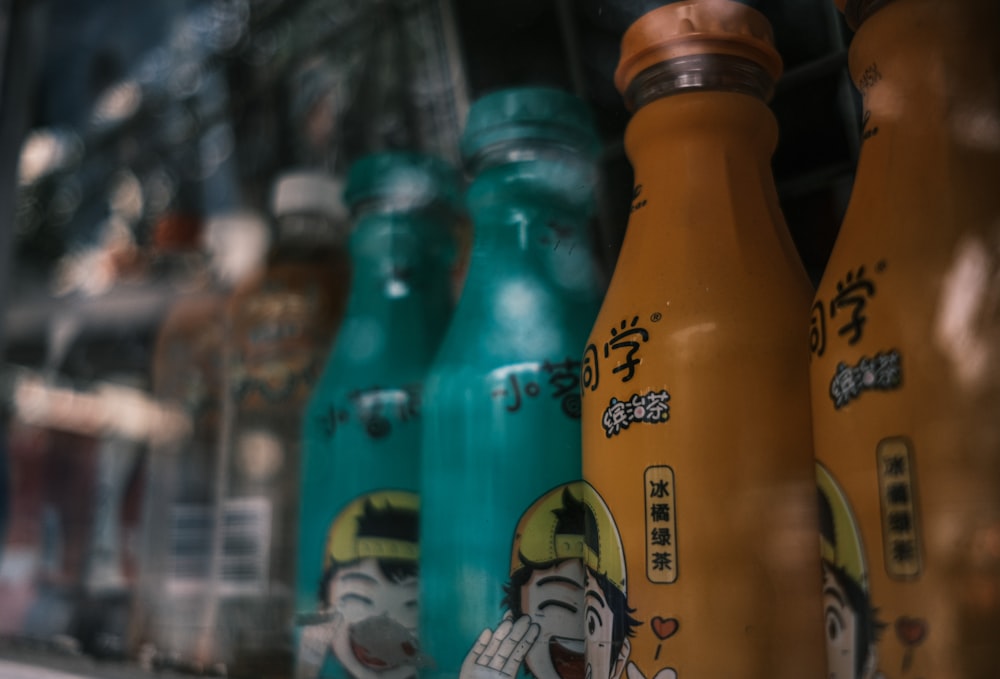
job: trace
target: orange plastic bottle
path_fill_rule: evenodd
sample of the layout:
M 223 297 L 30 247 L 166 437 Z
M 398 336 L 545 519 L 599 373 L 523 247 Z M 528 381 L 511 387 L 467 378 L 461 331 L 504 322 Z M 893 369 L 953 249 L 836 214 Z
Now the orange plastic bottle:
M 635 113 L 626 130 L 625 148 L 636 174 L 627 233 L 607 295 L 583 356 L 583 472 L 593 491 L 587 501 L 596 518 L 587 535 L 587 676 L 593 679 L 681 677 L 685 679 L 805 678 L 822 676 L 824 664 L 815 527 L 816 496 L 808 393 L 808 349 L 803 333 L 813 292 L 780 212 L 769 160 L 777 142 L 777 124 L 766 103 L 781 68 L 766 19 L 753 9 L 730 0 L 695 0 L 663 6 L 641 17 L 625 34 L 615 83 Z
M 857 30 L 850 51 L 850 70 L 864 104 L 863 142 L 850 206 L 811 310 L 813 420 L 819 468 L 826 627 L 831 677 L 996 677 L 1000 672 L 1000 390 L 1000 45 L 1000 4 L 992 0 L 896 0 L 892 2 L 848 2 L 844 12 Z

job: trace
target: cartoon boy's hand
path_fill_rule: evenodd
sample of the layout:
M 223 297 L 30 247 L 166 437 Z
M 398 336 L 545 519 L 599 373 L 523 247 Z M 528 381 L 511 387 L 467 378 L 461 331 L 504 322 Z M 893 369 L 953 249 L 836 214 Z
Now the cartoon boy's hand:
M 326 655 L 339 628 L 343 623 L 343 616 L 338 610 L 328 621 L 305 625 L 302 629 L 298 649 L 295 675 L 295 679 L 314 679 L 318 676 Z
M 641 670 L 633 663 L 629 662 L 627 666 L 627 673 L 628 679 L 646 679 Z M 677 675 L 675 670 L 671 668 L 664 668 L 657 672 L 652 679 L 677 679 Z
M 522 616 L 515 622 L 508 618 L 503 620 L 494 632 L 485 628 L 464 661 L 460 673 L 460 679 L 511 679 L 515 677 L 525 656 L 539 634 L 540 628 L 538 624 L 532 623 L 529 616 Z

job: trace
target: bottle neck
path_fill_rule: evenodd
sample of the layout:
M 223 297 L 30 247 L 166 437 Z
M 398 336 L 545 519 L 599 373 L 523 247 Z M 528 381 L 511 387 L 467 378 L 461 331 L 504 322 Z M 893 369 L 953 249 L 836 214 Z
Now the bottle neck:
M 548 228 L 553 223 L 560 224 L 562 231 L 571 230 L 565 237 L 577 236 L 594 211 L 597 169 L 594 163 L 573 152 L 549 149 L 539 153 L 537 149 L 513 147 L 503 151 L 509 159 L 504 162 L 491 163 L 478 159 L 479 170 L 468 188 L 466 200 L 476 233 L 476 242 L 496 244 L 507 242 L 518 245 L 522 250 L 530 246 L 533 234 L 527 232 Z
M 634 170 L 635 185 L 628 227 L 615 272 L 644 271 L 668 266 L 693 273 L 697 278 L 716 280 L 732 271 L 759 272 L 778 265 L 778 260 L 801 273 L 803 283 L 807 279 L 784 223 L 769 162 L 777 141 L 777 122 L 767 105 L 757 97 L 733 92 L 697 91 L 658 99 L 638 109 L 626 129 L 625 148 Z
M 586 236 L 588 224 L 593 215 L 596 189 L 596 167 L 575 153 L 561 157 L 536 158 L 484 168 L 474 179 L 467 192 L 467 202 L 474 227 L 474 237 L 465 292 L 473 291 L 482 286 L 492 288 L 498 278 L 530 275 L 547 279 L 550 285 L 570 291 L 589 291 L 595 284 L 593 262 Z
M 636 184 L 643 184 L 643 175 L 652 174 L 658 178 L 655 184 L 658 191 L 685 193 L 702 188 L 714 192 L 723 184 L 735 181 L 757 182 L 771 177 L 770 160 L 776 146 L 778 133 L 776 121 L 768 106 L 757 97 L 731 92 L 700 90 L 657 99 L 641 107 L 635 114 L 626 129 L 625 148 L 636 175 Z
M 855 85 L 863 96 L 865 127 L 862 140 L 867 143 L 874 136 L 897 130 L 907 135 L 914 134 L 924 138 L 940 135 L 953 136 L 971 132 L 977 117 L 997 115 L 1000 101 L 1000 51 L 994 33 L 1000 22 L 1000 4 L 992 0 L 893 0 L 871 15 L 857 31 L 850 48 L 850 69 Z M 918 145 L 910 150 L 920 153 Z
M 356 376 L 377 384 L 381 380 L 416 379 L 434 354 L 451 313 L 450 265 L 453 258 L 450 220 L 441 219 L 443 215 L 381 211 L 376 210 L 357 215 L 351 242 L 353 273 L 346 313 L 335 343 L 332 368 L 347 384 Z M 403 373 L 408 370 L 418 371 L 412 377 Z
M 994 176 L 1000 140 L 996 122 L 1000 115 L 1000 49 L 993 33 L 1000 24 L 1000 4 L 994 0 L 894 0 L 869 17 L 855 35 L 850 51 L 850 71 L 863 100 L 862 144 L 848 215 L 851 219 L 858 210 L 877 220 L 871 210 L 888 209 L 896 200 L 919 200 L 927 206 L 927 201 L 951 201 L 954 205 L 993 204 L 988 195 L 996 192 L 983 177 Z M 943 237 L 947 230 L 935 229 Z
M 659 63 L 644 70 L 633 79 L 625 93 L 625 103 L 630 109 L 637 110 L 657 99 L 687 92 L 702 91 L 736 92 L 756 97 L 766 102 L 773 95 L 774 81 L 765 69 L 756 62 L 741 57 L 722 54 L 697 54 L 679 57 Z
M 770 160 L 777 143 L 777 123 L 765 100 L 774 82 L 763 67 L 747 59 L 727 55 L 703 54 L 672 59 L 647 69 L 635 79 L 629 89 L 638 107 L 626 130 L 625 149 L 635 171 L 637 188 L 655 185 L 657 193 L 674 192 L 688 194 L 705 190 L 710 195 L 725 190 L 730 183 L 749 183 L 773 191 Z M 637 195 L 632 211 L 642 208 L 642 197 Z
M 417 298 L 427 297 L 433 300 L 443 290 L 447 290 L 450 263 L 454 256 L 450 222 L 444 219 L 445 215 L 428 211 L 403 213 L 388 211 L 369 211 L 358 216 L 350 244 L 350 250 L 354 271 L 351 288 L 352 307 L 363 310 L 366 306 L 405 303 Z
M 957 233 L 968 233 L 994 222 L 998 197 L 995 179 L 1000 158 L 1000 48 L 992 34 L 1000 23 L 1000 4 L 993 0 L 894 0 L 868 18 L 855 35 L 850 51 L 850 71 L 864 101 L 862 144 L 851 197 L 833 256 L 861 249 L 910 253 L 930 268 L 932 259 L 949 256 Z M 828 270 L 845 266 L 839 259 L 831 259 Z

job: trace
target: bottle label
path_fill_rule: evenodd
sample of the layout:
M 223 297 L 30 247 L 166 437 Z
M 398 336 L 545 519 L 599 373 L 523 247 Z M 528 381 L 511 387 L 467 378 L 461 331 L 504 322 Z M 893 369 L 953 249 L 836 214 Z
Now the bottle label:
M 891 625 L 879 618 L 880 607 L 876 605 L 871 592 L 870 567 L 862 533 L 853 506 L 839 483 L 822 463 L 817 463 L 817 479 L 819 488 L 821 547 L 825 625 L 830 676 L 859 677 L 881 676 L 876 668 L 886 661 L 880 661 L 879 645 L 887 642 L 879 631 Z M 876 454 L 881 505 L 885 570 L 891 578 L 906 580 L 919 576 L 921 566 L 919 532 L 916 510 L 914 462 L 908 440 L 902 437 L 890 437 L 878 443 Z M 902 649 L 900 672 L 906 674 L 911 668 L 915 653 L 926 638 L 929 630 L 928 621 L 916 615 L 901 613 L 891 624 Z
M 861 396 L 865 391 L 878 390 L 887 391 L 899 388 L 902 383 L 902 359 L 897 349 L 884 352 L 876 352 L 873 357 L 862 356 L 857 363 L 850 365 L 843 362 L 838 363 L 829 386 L 829 395 L 836 409 L 842 408 Z
M 170 543 L 167 589 L 173 596 L 206 589 L 211 567 L 213 517 L 211 505 L 205 504 L 178 503 L 171 506 L 169 539 Z
M 638 602 L 629 596 L 625 549 L 619 526 L 607 503 L 594 487 L 585 480 L 583 484 L 586 523 L 585 580 L 584 602 L 588 677 L 623 677 L 628 666 L 628 677 L 643 677 L 643 672 L 630 660 L 632 640 L 645 623 L 631 614 L 637 613 Z M 670 466 L 654 466 L 646 469 L 644 475 L 646 517 L 646 575 L 652 583 L 673 583 L 677 577 L 674 489 L 674 474 Z M 677 618 L 654 615 L 647 620 L 657 644 L 653 661 L 659 663 L 662 643 L 679 633 L 680 622 Z M 654 679 L 678 679 L 676 669 L 660 665 Z
M 376 386 L 354 390 L 347 394 L 347 402 L 338 407 L 332 404 L 317 416 L 318 429 L 326 441 L 332 440 L 339 426 L 343 426 L 353 421 L 360 423 L 367 436 L 372 439 L 384 439 L 393 433 L 394 427 L 420 417 L 421 397 L 421 384 L 411 384 L 396 388 L 387 388 Z
M 344 672 L 357 679 L 401 679 L 412 676 L 416 669 L 429 664 L 419 650 L 417 638 L 418 549 L 417 540 L 419 502 L 416 493 L 396 490 L 378 490 L 357 497 L 347 504 L 330 523 L 324 550 L 322 576 L 316 584 L 318 599 L 316 609 L 298 616 L 299 634 L 296 677 L 302 679 L 343 676 Z
M 642 362 L 641 352 L 644 344 L 650 340 L 650 334 L 645 324 L 639 324 L 639 315 L 624 319 L 617 326 L 610 329 L 607 339 L 599 348 L 596 343 L 588 344 L 584 352 L 582 373 L 583 387 L 585 391 L 596 391 L 600 385 L 603 373 L 603 379 L 619 379 L 623 383 L 629 382 L 635 377 Z M 652 323 L 660 322 L 662 315 L 658 312 L 654 312 L 649 319 Z
M 222 506 L 218 526 L 212 506 L 206 504 L 176 503 L 171 509 L 170 552 L 169 575 L 166 588 L 173 595 L 203 594 L 208 591 L 212 577 L 216 578 L 219 596 L 257 596 L 267 590 L 271 533 L 271 502 L 266 498 L 251 498 L 228 499 Z M 219 543 L 216 569 L 213 575 L 213 543 L 217 526 Z
M 676 329 L 663 326 L 672 310 L 665 306 L 627 309 L 596 324 L 581 361 L 584 408 L 584 473 L 588 481 L 588 506 L 595 518 L 588 524 L 587 587 L 588 672 L 594 677 L 668 679 L 700 672 L 732 674 L 738 663 L 706 655 L 704 649 L 724 639 L 729 656 L 768 667 L 764 638 L 777 636 L 799 640 L 815 649 L 807 661 L 793 661 L 793 666 L 809 666 L 822 651 L 818 625 L 811 636 L 803 621 L 817 619 L 815 580 L 806 557 L 787 568 L 765 554 L 784 549 L 773 536 L 796 532 L 798 544 L 805 544 L 811 525 L 774 526 L 790 516 L 807 516 L 816 499 L 809 475 L 812 459 L 800 455 L 811 439 L 808 427 L 799 425 L 780 446 L 756 429 L 766 402 L 792 406 L 801 416 L 808 404 L 791 405 L 788 395 L 768 386 L 755 394 L 750 407 L 735 418 L 728 414 L 747 398 L 737 384 L 753 389 L 775 369 L 784 370 L 784 359 L 748 362 L 744 355 L 722 357 L 698 345 L 699 333 L 706 333 L 705 347 L 717 341 L 713 325 L 698 317 Z M 719 616 L 708 612 L 700 602 L 715 601 L 721 588 L 731 593 L 719 602 Z M 726 422 L 741 422 L 739 436 L 725 431 Z M 784 588 L 780 596 L 765 595 L 778 581 Z M 676 354 L 678 346 L 692 349 L 685 355 Z M 734 462 L 744 455 L 755 463 Z
M 307 393 L 318 374 L 328 338 L 323 336 L 319 320 L 320 294 L 315 285 L 299 291 L 275 286 L 246 300 L 242 315 L 237 361 L 233 367 L 232 390 L 241 402 L 258 396 L 269 403 L 282 403 L 300 393 Z
M 617 326 L 610 328 L 607 339 L 600 347 L 595 343 L 588 344 L 584 351 L 582 362 L 582 381 L 583 393 L 594 392 L 600 387 L 602 379 L 620 380 L 623 385 L 635 378 L 642 364 L 642 346 L 650 340 L 650 332 L 645 324 L 640 324 L 638 314 L 628 318 L 624 318 Z M 667 422 L 670 416 L 670 394 L 665 390 L 635 393 L 626 398 L 611 397 L 601 416 L 601 424 L 607 438 L 615 437 L 637 423 L 656 424 Z M 649 318 L 650 323 L 658 323 L 662 318 L 662 314 L 655 312 Z
M 645 472 L 646 532 L 646 573 L 650 582 L 668 584 L 677 581 L 679 562 L 677 547 L 676 485 L 673 469 L 669 466 L 650 466 Z
M 519 376 L 513 373 L 508 374 L 501 384 L 492 388 L 491 395 L 494 400 L 503 403 L 505 411 L 509 413 L 517 413 L 527 401 L 542 396 L 546 396 L 559 402 L 563 414 L 570 419 L 579 420 L 581 409 L 579 386 L 580 362 L 567 357 L 561 361 L 551 362 L 547 360 L 538 367 L 544 375 Z M 545 380 L 546 386 L 541 386 L 539 377 Z
M 607 438 L 612 438 L 631 426 L 638 423 L 656 424 L 668 421 L 670 416 L 670 395 L 666 389 L 655 392 L 651 392 L 644 394 L 634 394 L 630 397 L 622 401 L 615 397 L 611 398 L 608 406 L 603 413 L 602 424 Z
M 849 271 L 836 283 L 836 294 L 827 299 L 817 299 L 812 308 L 810 323 L 810 348 L 814 357 L 823 357 L 828 347 L 828 325 L 836 334 L 835 340 L 853 346 L 863 339 L 864 332 L 869 321 L 867 310 L 869 301 L 876 296 L 878 289 L 877 278 L 886 271 L 887 265 L 886 260 L 879 260 L 874 268 L 874 273 L 870 273 L 863 264 Z
M 863 264 L 848 271 L 836 284 L 836 294 L 828 299 L 818 298 L 813 304 L 810 323 L 810 345 L 813 358 L 822 358 L 828 350 L 828 327 L 837 334 L 832 340 L 836 342 L 838 348 L 855 346 L 862 341 L 869 321 L 868 304 L 875 297 L 879 287 L 878 278 L 887 270 L 886 260 L 879 260 L 871 275 Z M 828 394 L 834 409 L 838 410 L 863 397 L 866 392 L 897 390 L 903 385 L 903 355 L 893 347 L 869 355 L 863 355 L 854 362 L 838 361 L 829 380 Z
M 940 646 L 933 649 L 924 644 L 929 639 L 934 643 L 929 614 L 945 605 L 929 593 L 941 586 L 928 569 L 920 511 L 932 511 L 920 502 L 916 451 L 911 435 L 885 435 L 885 426 L 915 426 L 912 437 L 924 440 L 925 422 L 902 413 L 914 412 L 922 398 L 914 389 L 917 369 L 925 375 L 941 369 L 926 363 L 926 348 L 909 341 L 893 323 L 883 321 L 887 308 L 882 300 L 902 298 L 885 258 L 872 265 L 858 264 L 822 288 L 812 308 L 810 333 L 815 404 L 828 404 L 817 411 L 827 422 L 830 440 L 817 442 L 825 625 L 830 676 L 888 677 L 921 676 L 942 660 Z M 881 80 L 877 67 L 865 70 L 869 88 Z M 936 398 L 945 401 L 949 386 L 946 377 Z M 926 343 L 940 338 L 927 335 Z M 911 316 L 908 323 L 921 322 Z
M 584 481 L 574 481 L 553 488 L 534 501 L 521 515 L 516 525 L 510 551 L 509 579 L 503 587 L 502 616 L 495 626 L 483 630 L 470 649 L 461 667 L 459 679 L 501 679 L 515 676 L 522 670 L 537 679 L 583 679 L 585 675 L 584 591 L 585 587 L 585 526 L 590 519 L 584 499 Z
M 919 576 L 922 564 L 918 519 L 916 507 L 916 488 L 914 463 L 909 442 L 903 437 L 892 437 L 881 440 L 877 447 L 877 463 L 882 521 L 884 558 L 887 572 L 891 578 L 906 580 Z
M 880 625 L 876 619 L 869 588 L 868 565 L 860 529 L 852 507 L 842 488 L 822 463 L 817 463 L 817 479 L 819 490 L 819 511 L 823 584 L 823 602 L 830 677 L 868 677 L 873 669 L 877 653 L 874 647 L 875 631 Z
M 430 426 L 430 467 L 427 510 L 422 554 L 429 570 L 424 581 L 422 644 L 437 666 L 423 675 L 436 678 L 499 679 L 531 675 L 539 679 L 584 679 L 583 566 L 585 517 L 580 476 L 579 442 L 581 409 L 579 357 L 554 354 L 515 363 L 494 359 L 500 364 L 471 378 L 466 373 L 442 375 L 435 383 L 437 421 Z M 486 459 L 480 471 L 456 483 L 456 461 Z M 452 429 L 445 416 L 460 412 L 465 418 Z M 475 399 L 465 397 L 474 388 Z

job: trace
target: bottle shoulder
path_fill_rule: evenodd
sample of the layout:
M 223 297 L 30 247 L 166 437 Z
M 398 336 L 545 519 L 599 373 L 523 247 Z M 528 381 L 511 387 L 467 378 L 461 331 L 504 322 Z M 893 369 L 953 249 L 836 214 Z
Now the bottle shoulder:
M 435 360 L 435 366 L 461 364 L 500 365 L 522 361 L 560 358 L 567 352 L 576 356 L 580 344 L 589 330 L 600 303 L 598 290 L 572 293 L 555 285 L 536 271 L 508 271 L 494 278 L 482 278 L 471 271 Z
M 616 347 L 642 346 L 647 354 L 654 352 L 656 363 L 666 365 L 723 364 L 730 360 L 744 361 L 756 356 L 783 354 L 791 361 L 797 355 L 806 360 L 808 349 L 807 337 L 809 310 L 813 295 L 812 287 L 797 275 L 786 275 L 759 287 L 752 278 L 714 279 L 700 271 L 695 263 L 689 276 L 666 276 L 654 271 L 647 275 L 624 275 L 614 279 L 585 344 L 585 351 L 595 352 L 604 360 L 616 356 Z

